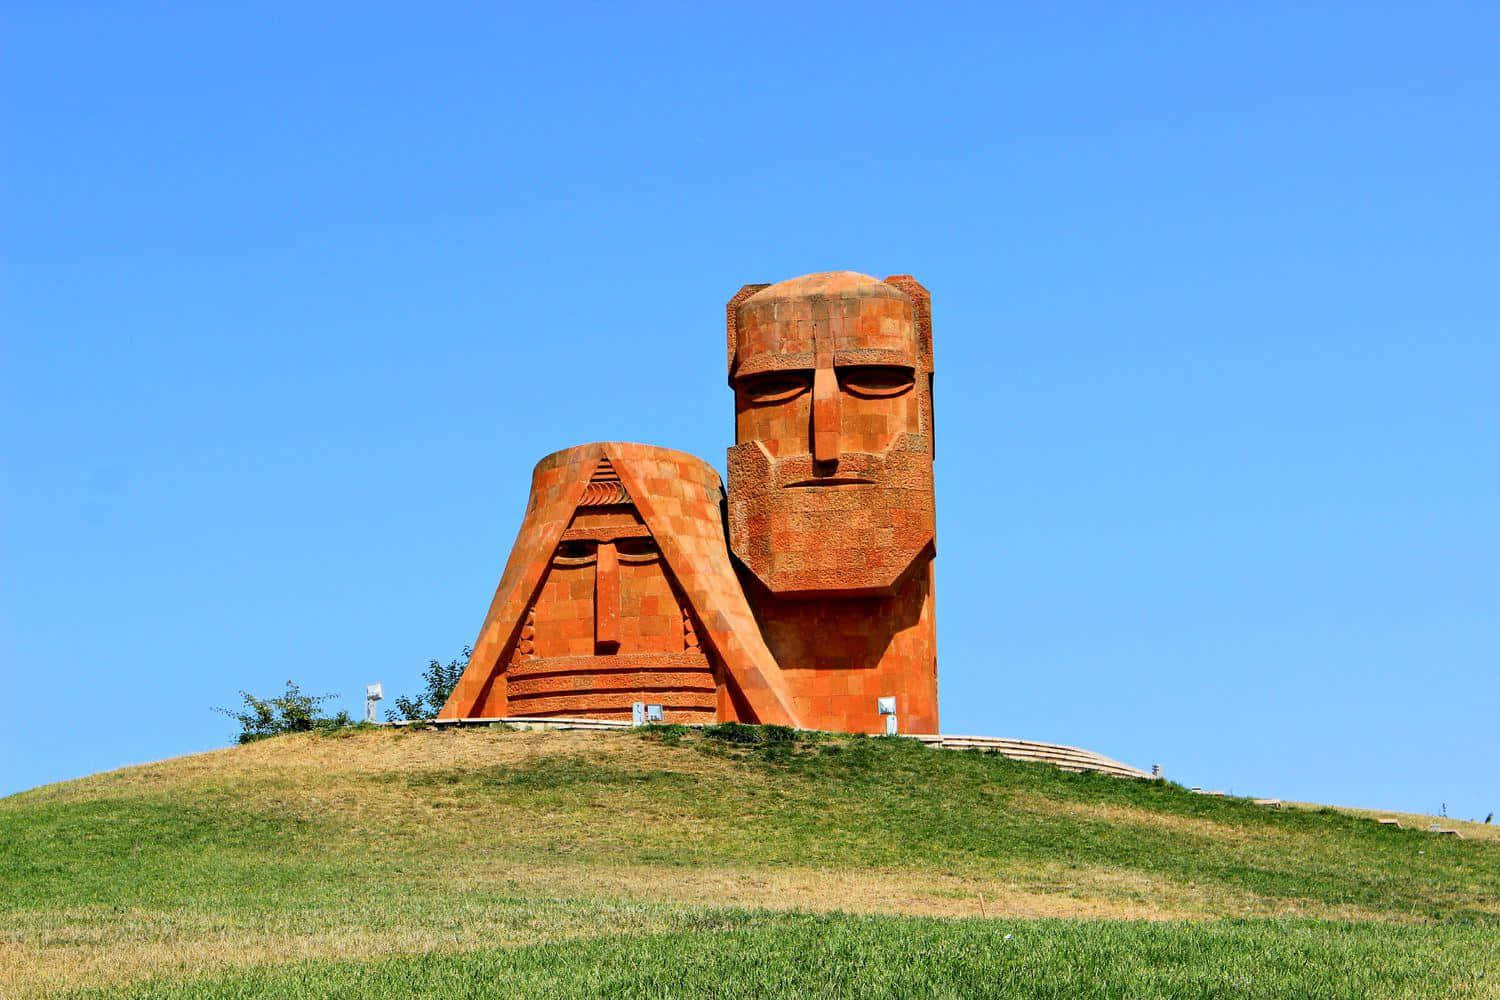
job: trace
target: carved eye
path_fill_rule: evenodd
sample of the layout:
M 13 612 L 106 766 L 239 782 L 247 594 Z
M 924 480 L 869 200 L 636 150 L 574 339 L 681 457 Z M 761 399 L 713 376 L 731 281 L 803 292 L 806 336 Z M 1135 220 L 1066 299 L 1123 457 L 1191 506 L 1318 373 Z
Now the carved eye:
M 555 558 L 558 562 L 573 565 L 589 563 L 597 556 L 597 543 L 592 541 L 563 541 L 558 547 L 555 553 Z
M 651 556 L 658 553 L 658 547 L 652 538 L 632 538 L 630 539 L 621 539 L 616 542 L 616 547 L 619 554 L 623 556 Z
M 757 404 L 780 402 L 794 398 L 810 389 L 811 379 L 805 372 L 771 372 L 760 375 L 751 376 L 741 381 L 740 387 L 749 402 Z
M 914 373 L 912 369 L 895 366 L 859 366 L 838 369 L 837 373 L 842 388 L 856 396 L 881 398 L 900 395 L 911 389 L 914 383 Z

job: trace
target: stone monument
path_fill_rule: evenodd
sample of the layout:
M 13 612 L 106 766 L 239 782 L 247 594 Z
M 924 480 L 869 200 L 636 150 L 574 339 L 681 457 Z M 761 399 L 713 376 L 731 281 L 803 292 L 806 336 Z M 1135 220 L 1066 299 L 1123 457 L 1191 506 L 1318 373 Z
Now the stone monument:
M 523 522 L 468 666 L 438 718 L 576 718 L 629 720 L 634 702 L 661 704 L 667 722 L 737 721 L 856 732 L 884 732 L 879 701 L 893 699 L 899 733 L 936 733 L 938 724 L 934 611 L 933 364 L 929 294 L 915 279 L 832 272 L 742 288 L 727 306 L 728 377 L 735 399 L 736 441 L 728 452 L 729 494 L 710 465 L 687 454 L 647 445 L 611 442 L 582 445 L 549 455 L 537 464 Z
M 936 655 L 932 567 L 935 551 L 933 464 L 932 341 L 928 292 L 909 275 L 881 281 L 848 271 L 744 287 L 728 305 L 729 381 L 735 392 L 736 445 L 728 451 L 730 545 L 752 609 L 801 712 L 816 728 L 873 733 L 881 728 L 876 699 L 894 695 L 901 732 L 937 732 Z

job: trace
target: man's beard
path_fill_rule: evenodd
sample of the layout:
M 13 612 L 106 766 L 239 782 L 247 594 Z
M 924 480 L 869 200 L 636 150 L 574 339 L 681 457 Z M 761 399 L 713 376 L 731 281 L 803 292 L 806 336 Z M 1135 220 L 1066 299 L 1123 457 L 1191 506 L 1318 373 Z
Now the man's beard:
M 738 445 L 728 451 L 729 482 L 728 509 L 731 550 L 769 591 L 782 597 L 877 596 L 891 593 L 914 563 L 930 552 L 934 536 L 932 460 L 924 439 L 909 434 L 887 453 L 847 453 L 826 470 L 805 454 L 774 461 L 757 441 Z M 798 485 L 821 480 L 827 485 Z

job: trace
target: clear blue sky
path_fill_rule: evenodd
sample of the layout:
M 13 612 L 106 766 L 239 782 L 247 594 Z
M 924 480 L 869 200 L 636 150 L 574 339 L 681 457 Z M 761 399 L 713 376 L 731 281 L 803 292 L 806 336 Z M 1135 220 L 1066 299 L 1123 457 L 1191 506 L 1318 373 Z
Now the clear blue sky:
M 1494 5 L 940 5 L 650 6 L 94 5 L 10 3 L 5 17 L 3 579 L 0 792 L 227 743 L 233 725 L 208 709 L 292 678 L 357 710 L 367 680 L 410 691 L 428 657 L 448 658 L 475 635 L 518 525 L 533 462 L 551 449 L 600 438 L 657 442 L 724 463 L 733 417 L 723 369 L 723 303 L 741 284 L 830 269 L 915 273 L 934 293 L 937 363 L 940 687 L 944 729 L 1081 744 L 1190 783 L 1243 793 L 1482 816 L 1500 805 L 1500 31 Z

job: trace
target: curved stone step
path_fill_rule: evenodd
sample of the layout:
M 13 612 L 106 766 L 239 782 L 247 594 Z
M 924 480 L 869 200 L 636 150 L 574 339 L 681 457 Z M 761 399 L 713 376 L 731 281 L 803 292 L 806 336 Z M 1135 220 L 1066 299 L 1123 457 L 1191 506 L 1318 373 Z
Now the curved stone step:
M 997 753 L 1011 759 L 1048 763 L 1063 769 L 1073 771 L 1089 771 L 1123 777 L 1150 779 L 1152 775 L 1123 763 L 1085 749 L 1064 745 L 1005 738 L 966 735 L 920 734 L 911 737 L 931 747 L 961 750 L 978 750 Z

